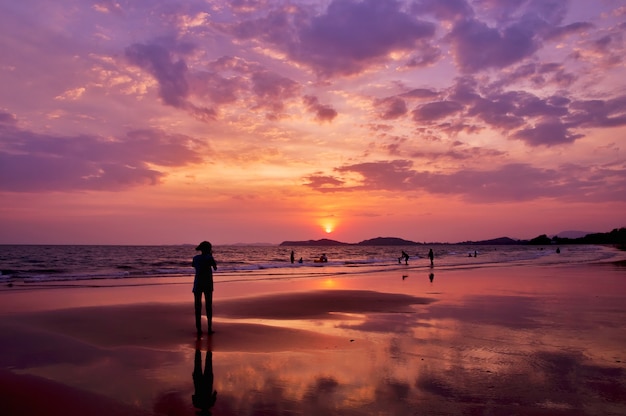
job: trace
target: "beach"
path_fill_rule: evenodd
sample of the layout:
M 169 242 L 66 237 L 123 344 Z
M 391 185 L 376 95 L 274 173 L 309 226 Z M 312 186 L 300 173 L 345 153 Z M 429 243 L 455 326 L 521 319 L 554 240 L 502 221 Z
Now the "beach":
M 588 264 L 556 265 L 503 264 L 444 268 L 407 267 L 356 275 L 339 273 L 296 279 L 241 280 L 216 283 L 214 297 L 214 334 L 197 339 L 194 324 L 191 276 L 179 279 L 140 279 L 98 284 L 71 283 L 6 287 L 0 290 L 0 415 L 193 415 L 203 408 L 205 414 L 228 415 L 626 415 L 626 267 L 620 261 Z

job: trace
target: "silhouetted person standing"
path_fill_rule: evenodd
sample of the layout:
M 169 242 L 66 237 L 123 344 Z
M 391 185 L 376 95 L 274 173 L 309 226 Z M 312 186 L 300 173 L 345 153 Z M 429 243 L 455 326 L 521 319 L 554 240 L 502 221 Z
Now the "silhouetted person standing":
M 402 259 L 403 260 L 404 260 L 406 265 L 408 265 L 409 255 L 404 251 L 402 251 L 401 255 L 398 259 L 398 263 L 400 264 Z
M 430 264 L 432 268 L 434 265 L 434 254 L 432 249 L 430 249 L 428 255 L 429 260 L 430 258 Z
M 199 410 L 198 414 L 203 415 L 211 415 L 210 409 L 214 406 L 216 401 L 217 391 L 213 389 L 214 379 L 212 360 L 212 351 L 207 350 L 205 360 L 205 364 L 204 373 L 202 370 L 202 361 L 200 348 L 196 347 L 195 354 L 193 375 L 194 389 L 194 393 L 192 396 L 192 404 Z
M 292 249 L 290 256 L 290 260 L 292 264 L 295 262 L 295 254 L 293 250 Z
M 196 326 L 198 335 L 202 335 L 201 317 L 202 313 L 202 296 L 204 293 L 206 313 L 208 322 L 208 330 L 209 334 L 213 333 L 212 326 L 212 305 L 213 283 L 213 270 L 217 270 L 216 262 L 212 254 L 212 245 L 208 241 L 204 241 L 195 248 L 202 253 L 193 257 L 192 265 L 195 269 L 195 276 L 193 288 L 194 297 L 195 315 Z

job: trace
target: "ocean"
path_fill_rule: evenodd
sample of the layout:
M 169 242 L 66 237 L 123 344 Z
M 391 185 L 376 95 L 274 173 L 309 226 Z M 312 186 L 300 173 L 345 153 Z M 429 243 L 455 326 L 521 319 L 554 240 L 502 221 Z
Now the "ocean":
M 248 279 L 289 279 L 304 277 L 367 273 L 396 269 L 400 270 L 429 269 L 428 250 L 432 248 L 435 255 L 435 268 L 491 267 L 518 264 L 571 264 L 625 260 L 626 253 L 610 246 L 590 245 L 540 246 L 518 245 L 503 246 L 463 245 L 374 246 L 289 247 L 281 246 L 238 246 L 214 246 L 214 256 L 218 264 L 218 270 L 214 276 L 215 282 Z M 127 246 L 101 245 L 0 245 L 0 282 L 3 286 L 22 285 L 39 285 L 55 282 L 82 282 L 94 285 L 103 280 L 192 276 L 194 272 L 190 261 L 196 253 L 194 245 Z M 410 255 L 409 265 L 399 264 L 398 259 L 403 249 Z M 327 254 L 328 263 L 313 262 L 322 254 Z M 295 253 L 296 262 L 292 264 L 289 257 L 292 249 Z

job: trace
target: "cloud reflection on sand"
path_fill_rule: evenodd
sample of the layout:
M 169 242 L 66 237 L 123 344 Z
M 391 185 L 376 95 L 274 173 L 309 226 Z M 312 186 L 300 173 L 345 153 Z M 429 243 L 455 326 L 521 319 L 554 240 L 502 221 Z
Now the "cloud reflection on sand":
M 2 366 L 55 381 L 65 386 L 102 395 L 155 413 L 187 414 L 192 408 L 194 353 L 211 356 L 217 400 L 213 408 L 214 414 L 396 415 L 443 414 L 619 415 L 626 409 L 626 376 L 624 350 L 626 338 L 619 324 L 625 315 L 623 271 L 610 267 L 580 266 L 573 268 L 498 268 L 490 270 L 438 270 L 432 283 L 427 277 L 402 279 L 394 273 L 340 279 L 339 289 L 310 289 L 311 282 L 288 283 L 289 291 L 260 291 L 255 297 L 252 286 L 241 296 L 215 299 L 216 334 L 196 342 L 190 303 L 153 303 L 69 309 L 14 315 L 0 321 L 1 359 Z

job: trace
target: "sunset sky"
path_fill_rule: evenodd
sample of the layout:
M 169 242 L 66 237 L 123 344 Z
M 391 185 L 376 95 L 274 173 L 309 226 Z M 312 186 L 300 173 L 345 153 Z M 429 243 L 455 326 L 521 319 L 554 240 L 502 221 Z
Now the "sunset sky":
M 292 0 L 198 0 L 58 1 L 2 1 L 0 13 L 0 243 L 85 244 L 180 244 L 209 240 L 216 244 L 269 242 L 329 238 L 350 243 L 385 235 L 423 242 L 454 242 L 502 237 L 527 238 L 569 230 L 604 232 L 626 225 L 626 16 L 626 0 Z

